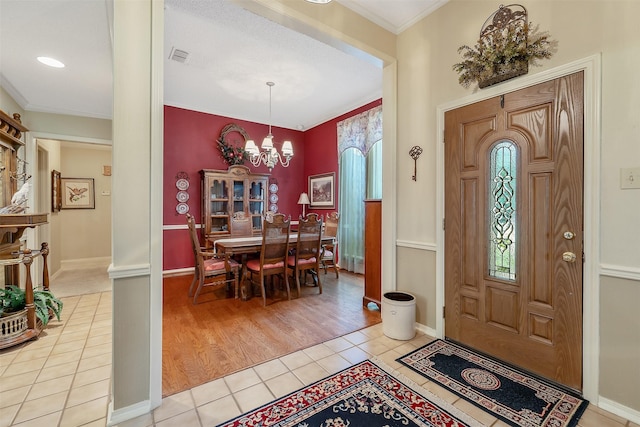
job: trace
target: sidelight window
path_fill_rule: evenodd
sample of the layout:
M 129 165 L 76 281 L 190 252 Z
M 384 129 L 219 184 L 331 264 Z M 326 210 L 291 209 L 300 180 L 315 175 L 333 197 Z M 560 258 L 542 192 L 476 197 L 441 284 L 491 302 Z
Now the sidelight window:
M 488 259 L 489 275 L 500 279 L 515 280 L 516 274 L 516 202 L 517 146 L 511 141 L 503 140 L 494 145 L 490 152 L 488 205 L 490 211 L 488 216 L 489 244 Z

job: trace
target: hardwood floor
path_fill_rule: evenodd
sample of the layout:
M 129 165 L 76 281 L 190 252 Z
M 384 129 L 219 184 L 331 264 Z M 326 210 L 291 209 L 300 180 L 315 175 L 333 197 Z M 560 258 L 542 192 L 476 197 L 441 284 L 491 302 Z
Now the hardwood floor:
M 323 294 L 318 294 L 318 287 L 304 286 L 301 291 L 302 295 L 299 299 L 293 285 L 292 301 L 287 301 L 285 293 L 281 294 L 282 300 L 268 299 L 268 306 L 263 308 L 262 299 L 258 296 L 246 301 L 226 297 L 224 289 L 213 291 L 205 289 L 194 306 L 187 294 L 193 275 L 164 278 L 163 283 L 164 296 L 163 309 L 163 397 L 174 394 L 229 374 L 335 338 L 381 322 L 380 311 L 368 309 L 362 306 L 364 276 L 341 271 L 339 281 L 331 271 L 327 274 L 321 273 Z

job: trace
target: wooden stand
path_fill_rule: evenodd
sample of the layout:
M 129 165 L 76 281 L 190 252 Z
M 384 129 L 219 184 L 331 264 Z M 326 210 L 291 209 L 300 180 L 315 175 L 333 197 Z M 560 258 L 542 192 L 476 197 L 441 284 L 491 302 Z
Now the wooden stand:
M 32 228 L 47 222 L 47 214 L 12 214 L 10 215 L 0 215 L 0 267 L 4 267 L 5 283 L 19 285 L 19 270 L 20 264 L 24 265 L 26 270 L 25 285 L 25 293 L 27 328 L 19 335 L 4 340 L 4 336 L 0 336 L 0 350 L 38 337 L 42 329 L 42 324 L 37 321 L 35 312 L 31 266 L 34 257 L 43 256 L 43 286 L 45 290 L 49 290 L 49 282 L 47 258 L 49 252 L 48 243 L 42 243 L 40 250 L 20 250 L 20 240 L 26 228 Z
M 369 302 L 373 302 L 381 307 L 381 204 L 381 200 L 365 200 L 365 279 L 363 305 L 366 306 Z

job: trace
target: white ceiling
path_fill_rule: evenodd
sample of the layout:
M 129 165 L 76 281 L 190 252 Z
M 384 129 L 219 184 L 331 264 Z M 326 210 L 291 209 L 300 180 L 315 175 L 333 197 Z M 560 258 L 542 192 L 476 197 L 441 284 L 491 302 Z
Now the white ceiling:
M 261 123 L 269 123 L 269 88 L 265 82 L 273 80 L 271 124 L 302 131 L 381 97 L 382 71 L 378 61 L 366 61 L 275 23 L 239 7 L 230 0 L 165 0 L 165 82 L 164 103 L 168 105 Z M 0 0 L 0 84 L 26 110 L 104 118 L 112 118 L 112 68 L 109 14 L 110 0 Z M 444 4 L 448 0 L 334 0 L 392 32 L 398 33 Z M 49 68 L 36 61 L 36 56 L 49 56 L 61 60 L 67 66 L 62 69 Z M 189 57 L 184 64 L 169 59 L 173 48 L 189 52 Z

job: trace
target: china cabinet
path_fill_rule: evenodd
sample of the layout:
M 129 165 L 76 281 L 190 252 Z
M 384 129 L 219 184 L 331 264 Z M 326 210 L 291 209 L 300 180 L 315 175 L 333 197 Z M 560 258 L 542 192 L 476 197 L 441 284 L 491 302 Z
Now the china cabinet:
M 226 171 L 205 169 L 201 171 L 202 185 L 202 227 L 205 240 L 209 242 L 213 239 L 236 233 L 232 229 L 233 225 L 231 219 L 235 213 L 244 213 L 244 216 L 250 219 L 253 236 L 262 234 L 262 220 L 267 208 L 268 187 L 269 174 L 252 174 L 249 168 L 239 165 L 233 165 Z

